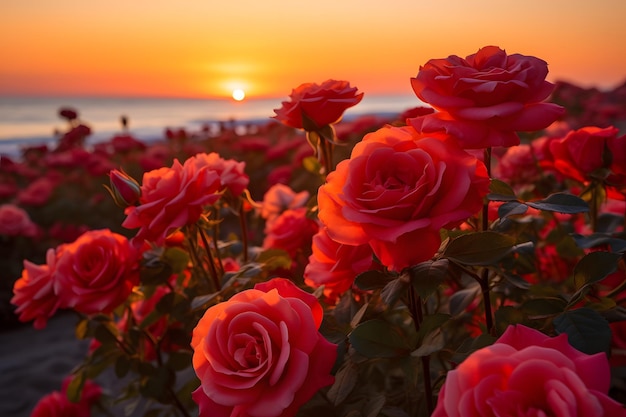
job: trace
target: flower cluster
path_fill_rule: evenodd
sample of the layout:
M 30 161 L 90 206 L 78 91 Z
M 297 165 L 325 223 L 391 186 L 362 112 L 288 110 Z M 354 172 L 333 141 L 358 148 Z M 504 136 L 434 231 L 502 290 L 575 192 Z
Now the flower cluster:
M 97 401 L 102 407 L 136 406 L 139 397 L 147 403 L 142 415 L 290 417 L 327 414 L 334 416 L 626 416 L 623 393 L 611 377 L 624 374 L 626 211 L 626 138 L 614 124 L 574 126 L 567 107 L 547 102 L 555 86 L 546 80 L 547 62 L 488 45 L 464 59 L 456 56 L 428 61 L 410 81 L 418 98 L 432 107 L 415 107 L 386 120 L 368 116 L 349 122 L 340 121 L 345 111 L 359 103 L 364 95 L 346 81 L 301 84 L 276 111 L 275 121 L 242 134 L 223 126 L 218 135 L 168 130 L 166 144 L 146 146 L 126 134 L 95 148 L 119 163 L 101 175 L 121 216 L 122 232 L 96 227 L 49 249 L 44 262 L 25 261 L 12 298 L 19 319 L 40 328 L 61 308 L 78 313 L 77 337 L 92 340 L 86 361 L 77 367 L 62 394 L 69 399 L 92 398 L 92 385 L 105 369 L 112 369 L 120 383 Z M 35 224 L 15 206 L 0 206 L 16 219 L 2 234 L 29 236 Z M 83 152 L 82 141 L 66 139 L 51 159 L 61 165 L 69 152 Z M 62 111 L 73 131 L 79 127 L 76 113 Z

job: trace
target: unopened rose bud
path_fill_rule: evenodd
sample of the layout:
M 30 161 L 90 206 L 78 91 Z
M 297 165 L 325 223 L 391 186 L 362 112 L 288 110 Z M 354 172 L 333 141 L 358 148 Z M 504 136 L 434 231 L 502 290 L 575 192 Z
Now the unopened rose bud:
M 133 205 L 138 201 L 141 194 L 141 187 L 138 182 L 123 171 L 115 170 L 111 170 L 109 174 L 110 183 L 110 187 L 105 186 L 110 193 L 117 205 L 123 208 Z

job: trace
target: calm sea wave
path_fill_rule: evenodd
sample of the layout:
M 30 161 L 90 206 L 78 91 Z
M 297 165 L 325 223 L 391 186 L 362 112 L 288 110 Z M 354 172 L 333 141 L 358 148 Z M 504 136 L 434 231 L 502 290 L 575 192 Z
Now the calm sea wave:
M 145 141 L 162 138 L 165 128 L 185 128 L 193 130 L 221 121 L 233 120 L 244 123 L 269 121 L 274 114 L 273 109 L 278 108 L 287 97 L 270 99 L 247 99 L 241 102 L 228 99 L 113 98 L 25 97 L 0 97 L 0 154 L 14 156 L 18 154 L 21 146 L 55 143 L 54 130 L 66 130 L 66 122 L 57 115 L 60 107 L 71 107 L 77 110 L 81 121 L 91 127 L 92 133 L 88 140 L 93 143 L 108 139 L 114 134 L 121 131 L 121 116 L 127 116 L 129 131 L 136 137 Z M 346 112 L 345 119 L 364 114 L 397 114 L 409 108 L 424 104 L 415 96 L 370 96 L 366 94 L 361 103 Z

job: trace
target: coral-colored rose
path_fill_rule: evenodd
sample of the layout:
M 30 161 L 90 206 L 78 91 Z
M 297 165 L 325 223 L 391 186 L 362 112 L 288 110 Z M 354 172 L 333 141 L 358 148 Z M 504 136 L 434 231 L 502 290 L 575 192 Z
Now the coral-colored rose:
M 295 192 L 292 188 L 284 184 L 275 184 L 269 188 L 265 194 L 264 193 L 262 204 L 260 208 L 260 216 L 268 222 L 271 222 L 287 209 L 293 209 L 304 206 L 308 200 L 310 196 L 308 191 Z
M 63 245 L 57 260 L 54 283 L 54 290 L 58 297 L 62 308 L 72 308 L 77 311 L 86 314 L 109 313 L 126 299 L 139 281 L 137 266 L 137 253 L 124 236 L 114 233 L 107 229 L 89 231 L 80 236 L 76 241 Z
M 17 306 L 16 313 L 20 321 L 25 322 L 34 320 L 33 325 L 35 329 L 42 329 L 46 327 L 48 319 L 54 315 L 60 306 L 60 301 L 54 291 L 54 274 L 56 270 L 56 261 L 57 255 L 54 249 L 49 249 L 46 254 L 46 264 L 38 265 L 24 259 L 24 267 L 21 277 L 14 283 L 13 290 L 14 295 L 11 300 L 12 304 Z
M 349 82 L 329 79 L 320 85 L 313 83 L 305 83 L 294 89 L 290 95 L 290 101 L 281 102 L 282 108 L 273 110 L 276 114 L 275 118 L 284 124 L 295 128 L 316 131 L 327 125 L 337 123 L 347 109 L 359 103 L 363 97 L 363 93 L 357 93 L 357 87 L 351 87 Z
M 609 365 L 605 353 L 589 355 L 580 352 L 569 345 L 566 334 L 551 338 L 538 331 L 521 325 L 508 327 L 504 334 L 492 345 L 474 352 L 454 370 L 450 371 L 440 392 L 438 402 L 432 417 L 525 416 L 576 416 L 621 417 L 626 416 L 626 409 L 620 404 L 608 397 L 610 378 Z
M 290 417 L 320 389 L 333 383 L 334 379 L 330 373 L 336 359 L 336 346 L 327 341 L 318 331 L 323 315 L 323 310 L 313 295 L 301 290 L 288 280 L 276 278 L 239 293 L 228 300 L 209 308 L 194 330 L 191 344 L 194 350 L 193 367 L 202 384 L 193 394 L 194 401 L 199 404 L 200 417 L 226 417 L 245 416 L 268 417 Z
M 198 169 L 208 168 L 215 171 L 219 176 L 223 187 L 226 187 L 233 197 L 239 197 L 249 184 L 249 176 L 244 172 L 245 166 L 245 162 L 241 162 L 231 159 L 226 160 L 220 157 L 218 153 L 213 152 L 208 154 L 202 153 L 195 155 L 195 157 L 190 159 Z
M 512 146 L 520 143 L 515 131 L 536 131 L 547 127 L 565 112 L 559 105 L 543 102 L 554 89 L 554 85 L 545 80 L 548 70 L 546 62 L 535 57 L 518 54 L 507 55 L 505 51 L 495 46 L 487 46 L 464 59 L 455 55 L 442 59 L 431 59 L 420 69 L 417 76 L 411 79 L 413 90 L 420 99 L 434 107 L 440 112 L 412 119 L 411 123 L 419 131 L 426 133 L 445 131 L 459 138 L 463 148 L 481 148 L 493 146 Z
M 307 210 L 304 206 L 299 208 L 286 210 L 272 222 L 267 224 L 265 230 L 266 235 L 262 245 L 264 249 L 273 248 L 286 250 L 292 259 L 296 259 L 298 253 L 302 252 L 308 256 L 310 252 L 312 238 L 318 230 L 319 226 L 317 222 L 307 216 Z
M 36 235 L 37 231 L 37 227 L 35 223 L 34 224 L 26 211 L 12 204 L 0 205 L 0 235 L 11 236 L 21 236 L 32 237 Z
M 574 131 L 570 131 L 564 138 L 557 140 L 553 140 L 550 144 L 550 151 L 552 155 L 554 168 L 564 175 L 581 182 L 585 182 L 590 180 L 592 175 L 596 170 L 609 167 L 609 162 L 605 155 L 605 151 L 609 138 L 615 138 L 619 130 L 613 127 L 603 128 L 589 126 Z
M 222 185 L 219 174 L 209 166 L 201 163 L 191 156 L 182 166 L 176 159 L 171 168 L 163 167 L 144 174 L 141 189 L 140 205 L 127 208 L 125 212 L 127 216 L 122 225 L 127 228 L 140 228 L 137 234 L 133 239 L 133 245 L 139 247 L 146 240 L 162 244 L 167 236 L 179 228 L 196 222 L 200 217 L 205 207 L 216 202 L 219 198 Z
M 80 400 L 75 403 L 70 401 L 67 396 L 67 388 L 71 380 L 71 376 L 64 379 L 61 392 L 55 391 L 41 398 L 37 403 L 31 413 L 31 417 L 91 417 L 91 408 L 95 405 L 102 395 L 102 388 L 95 383 L 89 380 L 85 381 Z
M 393 270 L 398 271 L 431 258 L 440 246 L 440 229 L 455 227 L 477 212 L 482 206 L 482 200 L 488 191 L 489 181 L 485 165 L 459 147 L 454 138 L 448 137 L 437 138 L 420 135 L 411 127 L 397 127 L 387 126 L 367 135 L 355 146 L 349 159 L 339 163 L 335 171 L 328 175 L 326 184 L 318 189 L 319 219 L 328 229 L 329 237 L 340 243 L 355 246 L 369 243 L 382 264 Z
M 324 285 L 324 295 L 333 303 L 342 293 L 351 288 L 357 275 L 372 268 L 373 255 L 371 247 L 367 244 L 356 246 L 347 245 L 336 242 L 329 237 L 326 228 L 321 228 L 313 238 L 312 245 L 312 254 L 309 258 L 309 262 L 305 268 L 304 273 L 305 283 L 314 288 Z

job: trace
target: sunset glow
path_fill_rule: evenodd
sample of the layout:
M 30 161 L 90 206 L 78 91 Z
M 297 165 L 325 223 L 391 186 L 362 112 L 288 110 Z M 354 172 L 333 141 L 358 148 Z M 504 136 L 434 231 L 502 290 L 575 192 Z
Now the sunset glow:
M 0 27 L 0 56 L 4 57 L 0 70 L 0 95 L 56 95 L 230 97 L 235 89 L 242 89 L 250 97 L 287 96 L 292 88 L 304 82 L 320 82 L 330 78 L 349 80 L 367 94 L 411 94 L 409 80 L 428 59 L 452 55 L 466 56 L 487 45 L 498 45 L 510 53 L 520 53 L 540 57 L 549 63 L 549 80 L 567 80 L 584 86 L 613 87 L 626 79 L 626 43 L 626 28 L 621 21 L 626 14 L 626 3 L 616 0 L 598 2 L 533 0 L 513 3 L 488 0 L 478 3 L 459 0 L 438 4 L 428 4 L 407 0 L 393 0 L 384 4 L 328 0 L 310 3 L 275 0 L 226 2 L 188 0 L 183 2 L 109 1 L 76 2 L 69 0 L 42 2 L 34 0 L 9 0 L 0 6 L 3 18 Z

